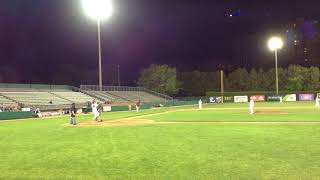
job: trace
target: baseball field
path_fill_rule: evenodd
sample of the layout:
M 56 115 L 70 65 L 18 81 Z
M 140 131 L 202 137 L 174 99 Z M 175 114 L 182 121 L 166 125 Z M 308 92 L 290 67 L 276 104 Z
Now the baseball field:
M 196 105 L 191 106 L 151 109 L 138 112 L 112 112 L 103 114 L 104 123 L 97 123 L 92 121 L 92 115 L 78 115 L 78 125 L 74 126 L 68 125 L 69 117 L 62 117 L 8 121 L 0 121 L 0 179 L 165 179 L 247 179 L 320 179 L 320 109 L 314 107 L 314 102 L 289 102 L 281 104 L 268 102 L 270 103 L 256 103 L 254 115 L 250 115 L 248 109 L 248 103 L 205 104 L 203 110 L 198 110 Z

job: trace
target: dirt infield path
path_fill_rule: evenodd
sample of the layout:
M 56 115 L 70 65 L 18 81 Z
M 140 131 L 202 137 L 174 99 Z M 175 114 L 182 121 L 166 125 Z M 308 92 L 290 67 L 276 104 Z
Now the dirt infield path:
M 143 120 L 135 119 L 127 120 L 129 119 L 125 119 L 121 120 L 111 121 L 100 122 L 88 121 L 82 122 L 75 126 L 80 127 L 78 126 L 83 127 L 104 126 L 108 127 L 117 126 L 133 126 L 142 125 L 155 124 L 153 125 L 160 124 L 218 124 L 235 124 L 242 125 L 240 124 L 247 125 L 320 125 L 320 122 L 226 122 L 228 121 L 222 122 L 201 122 L 197 121 L 191 122 L 159 122 L 152 120 Z M 66 126 L 74 126 L 67 123 L 63 125 Z

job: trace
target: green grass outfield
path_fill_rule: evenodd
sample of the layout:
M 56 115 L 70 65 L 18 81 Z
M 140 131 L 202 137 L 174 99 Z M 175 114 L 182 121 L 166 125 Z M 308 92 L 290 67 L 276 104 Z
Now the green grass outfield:
M 103 118 L 108 122 L 120 120 L 149 120 L 155 122 L 149 124 L 113 126 L 69 126 L 63 125 L 69 121 L 69 117 L 11 121 L 0 121 L 0 179 L 165 179 L 263 179 L 320 179 L 320 109 L 313 108 L 314 102 L 280 103 L 256 103 L 257 115 L 248 115 L 248 104 L 222 104 L 204 105 L 205 109 L 200 111 L 194 106 L 145 110 L 138 113 L 134 112 L 122 112 L 104 113 Z M 91 120 L 92 115 L 83 115 L 78 117 L 80 124 Z M 252 124 L 246 122 L 258 122 Z

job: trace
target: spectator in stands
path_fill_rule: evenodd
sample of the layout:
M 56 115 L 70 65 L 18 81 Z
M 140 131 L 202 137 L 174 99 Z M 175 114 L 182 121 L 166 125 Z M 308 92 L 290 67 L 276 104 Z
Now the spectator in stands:
M 52 99 L 51 101 L 50 99 L 49 104 L 51 104 L 52 106 L 53 102 Z
M 13 112 L 17 110 L 17 107 L 15 106 L 9 106 L 1 105 L 0 108 L 0 112 Z
M 139 111 L 141 105 L 141 101 L 140 100 L 136 102 L 136 112 L 140 112 Z
M 35 112 L 35 114 L 36 114 L 38 118 L 42 118 L 43 117 L 41 112 L 39 108 L 37 108 Z
M 77 110 L 75 104 L 76 103 L 72 103 L 70 111 L 71 117 L 71 119 L 70 124 L 75 125 L 77 124 L 76 118 L 76 114 Z

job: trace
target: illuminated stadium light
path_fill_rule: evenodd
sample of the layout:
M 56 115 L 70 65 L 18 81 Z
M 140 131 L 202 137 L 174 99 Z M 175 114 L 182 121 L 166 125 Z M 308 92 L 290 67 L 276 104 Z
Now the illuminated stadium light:
M 113 9 L 112 5 L 111 0 L 82 0 L 82 5 L 85 12 L 89 17 L 97 21 L 98 29 L 98 41 L 99 69 L 99 83 L 100 91 L 102 91 L 103 82 L 102 71 L 102 58 L 101 37 L 101 33 L 100 22 L 111 17 L 113 13 Z
M 281 38 L 277 37 L 274 37 L 270 38 L 268 42 L 268 46 L 271 51 L 276 51 L 274 50 L 281 49 L 283 46 L 283 42 Z
M 283 46 L 283 42 L 281 38 L 277 37 L 274 37 L 270 38 L 268 42 L 268 46 L 271 51 L 274 51 L 275 55 L 275 61 L 276 77 L 276 92 L 278 96 L 279 93 L 279 86 L 278 69 L 278 50 L 282 48 Z
M 107 19 L 111 17 L 113 13 L 113 9 L 112 5 L 111 0 L 82 0 L 82 5 L 85 12 L 90 18 L 100 21 Z

